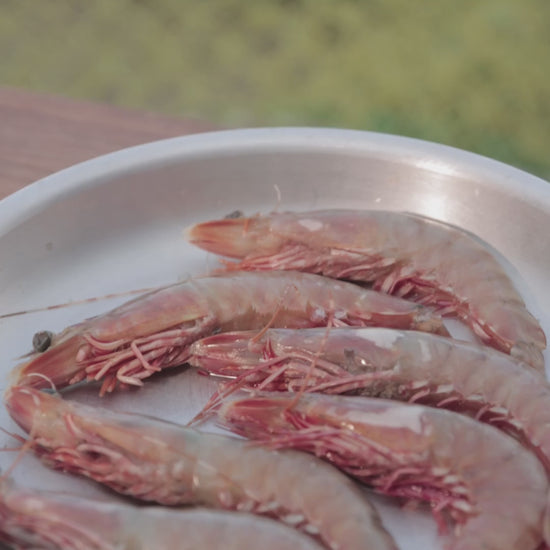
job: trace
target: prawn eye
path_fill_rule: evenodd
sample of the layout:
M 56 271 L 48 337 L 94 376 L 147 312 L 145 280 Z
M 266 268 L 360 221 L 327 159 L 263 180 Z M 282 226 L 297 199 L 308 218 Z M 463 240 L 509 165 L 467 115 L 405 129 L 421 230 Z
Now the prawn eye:
M 358 373 L 358 364 L 356 354 L 354 349 L 350 348 L 344 348 L 344 366 L 348 369 L 350 373 Z
M 228 214 L 223 218 L 225 219 L 236 219 L 243 218 L 244 216 L 243 212 L 239 210 L 236 210 Z
M 50 347 L 52 343 L 53 333 L 49 331 L 40 331 L 35 333 L 32 340 L 33 349 L 37 352 L 44 352 Z

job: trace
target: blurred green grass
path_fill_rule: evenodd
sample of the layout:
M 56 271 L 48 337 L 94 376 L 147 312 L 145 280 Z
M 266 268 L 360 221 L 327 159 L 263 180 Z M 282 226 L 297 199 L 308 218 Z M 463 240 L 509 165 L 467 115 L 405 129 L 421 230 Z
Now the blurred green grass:
M 248 2 L 244 0 L 46 0 L 0 0 L 0 84 L 16 86 L 180 115 L 199 117 L 228 127 L 268 125 L 312 125 L 345 127 L 401 134 L 444 143 L 499 159 L 550 179 L 550 73 L 550 2 L 546 0 L 424 1 L 392 0 L 288 0 Z

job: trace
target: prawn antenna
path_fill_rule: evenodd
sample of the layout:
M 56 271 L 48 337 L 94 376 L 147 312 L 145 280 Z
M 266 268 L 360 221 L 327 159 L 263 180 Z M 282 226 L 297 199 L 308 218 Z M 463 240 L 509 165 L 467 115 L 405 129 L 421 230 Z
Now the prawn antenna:
M 4 428 L 0 426 L 0 431 L 22 443 L 23 443 L 27 440 L 25 438 L 19 435 L 9 431 Z M 12 447 L 14 448 L 6 447 L 0 449 L 0 451 L 18 451 L 22 448 L 19 446 L 17 447 Z
M 276 196 L 276 204 L 274 210 L 273 208 L 273 212 L 278 212 L 282 202 L 282 196 L 281 191 L 278 185 L 275 183 L 273 186 Z
M 22 442 L 21 446 L 17 448 L 5 448 L 1 450 L 8 451 L 18 451 L 18 453 L 12 464 L 7 468 L 7 470 L 0 475 L 0 481 L 4 481 L 10 477 L 12 472 L 22 459 L 27 452 L 32 448 L 32 444 L 34 436 L 34 425 L 29 434 L 28 440 L 16 434 L 10 432 L 1 427 L 0 426 L 0 430 L 12 437 Z
M 120 297 L 129 296 L 137 294 L 143 294 L 157 289 L 159 287 L 147 287 L 145 288 L 137 289 L 116 293 L 112 293 L 101 296 L 94 297 L 77 300 L 73 300 L 68 302 L 47 306 L 25 310 L 0 314 L 0 319 L 4 319 L 19 316 L 47 311 L 94 302 L 102 300 L 107 300 Z
M 280 313 L 284 305 L 284 301 L 290 289 L 294 288 L 294 290 L 299 291 L 295 285 L 289 284 L 285 289 L 270 319 L 262 329 L 249 341 L 253 344 L 259 341 L 267 331 L 274 323 L 277 317 Z

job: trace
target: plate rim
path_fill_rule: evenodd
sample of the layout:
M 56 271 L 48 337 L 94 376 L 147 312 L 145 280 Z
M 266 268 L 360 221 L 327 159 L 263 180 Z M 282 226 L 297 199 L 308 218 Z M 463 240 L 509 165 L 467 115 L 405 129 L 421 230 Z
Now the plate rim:
M 416 138 L 361 130 L 315 127 L 263 127 L 226 130 L 186 135 L 154 141 L 114 151 L 73 165 L 31 183 L 0 201 L 0 235 L 8 232 L 51 204 L 81 190 L 108 183 L 111 177 L 189 158 L 216 156 L 234 156 L 244 152 L 305 152 L 345 152 L 350 155 L 369 156 L 412 164 L 433 172 L 456 177 L 482 179 L 485 186 L 495 186 L 524 200 L 533 201 L 550 211 L 550 185 L 546 180 L 500 161 L 454 147 Z

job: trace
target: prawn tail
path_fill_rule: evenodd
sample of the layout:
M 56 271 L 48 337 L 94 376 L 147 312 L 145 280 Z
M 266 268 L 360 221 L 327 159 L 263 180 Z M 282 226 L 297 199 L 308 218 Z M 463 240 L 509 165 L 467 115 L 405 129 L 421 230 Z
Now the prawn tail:
M 417 276 L 405 275 L 398 270 L 377 279 L 373 285 L 374 289 L 433 308 L 433 312 L 443 317 L 455 317 L 467 324 L 478 338 L 486 344 L 492 347 L 512 356 L 538 371 L 544 374 L 545 370 L 543 352 L 546 346 L 546 337 L 535 318 L 525 309 L 523 303 L 519 302 L 516 314 L 530 330 L 533 340 L 526 342 L 519 340 L 514 342 L 504 337 L 493 327 L 479 316 L 468 302 L 459 300 L 454 294 L 444 291 L 432 282 Z M 417 329 L 433 333 L 429 326 Z

